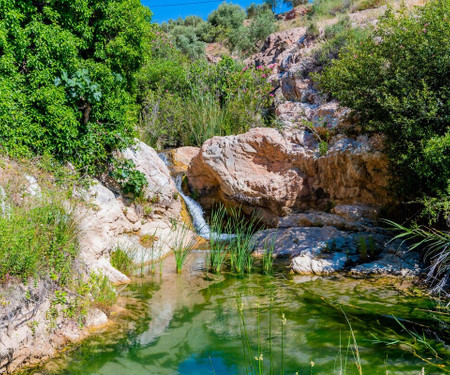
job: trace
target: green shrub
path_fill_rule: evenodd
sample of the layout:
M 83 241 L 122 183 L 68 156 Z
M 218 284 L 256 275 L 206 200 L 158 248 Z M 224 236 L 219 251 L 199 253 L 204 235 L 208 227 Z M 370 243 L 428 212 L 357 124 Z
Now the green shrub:
M 123 193 L 130 194 L 134 197 L 139 197 L 143 194 L 144 190 L 148 185 L 147 177 L 141 172 L 135 169 L 135 164 L 133 161 L 126 159 L 115 159 L 113 163 L 113 167 L 110 173 L 111 177 L 121 186 Z
M 10 210 L 4 214 L 0 211 L 0 283 L 10 277 L 16 277 L 24 281 L 33 276 L 49 275 L 51 279 L 62 285 L 67 284 L 71 275 L 73 261 L 78 252 L 77 235 L 77 229 L 71 213 L 66 210 L 61 202 L 51 197 L 37 200 L 21 206 L 10 205 Z
M 260 4 L 252 3 L 246 8 L 247 18 L 253 18 L 260 14 L 262 12 L 264 12 L 268 10 L 270 11 L 271 10 L 270 5 L 266 4 L 267 3 Z
M 366 39 L 370 35 L 371 31 L 370 29 L 364 29 L 352 26 L 350 18 L 347 16 L 340 19 L 336 24 L 326 27 L 324 31 L 324 43 L 314 52 L 314 56 L 318 64 L 324 67 L 329 66 L 334 59 L 338 58 L 339 54 L 345 51 L 348 45 L 354 45 Z
M 249 26 L 241 26 L 240 28 L 236 29 L 229 33 L 228 42 L 231 51 L 238 50 L 243 56 L 247 56 L 257 51 L 261 47 L 261 43 L 271 34 L 277 30 L 276 20 L 273 13 L 269 10 L 259 11 L 257 15 L 251 19 L 251 22 Z
M 320 32 L 320 31 L 317 26 L 314 22 L 310 22 L 307 28 L 306 32 L 306 36 L 310 38 L 315 38 L 319 36 Z
M 237 29 L 242 26 L 246 16 L 244 9 L 238 5 L 228 3 L 224 3 L 220 4 L 219 7 L 208 16 L 208 22 L 214 27 L 223 29 L 226 33 L 233 29 Z
M 191 26 L 176 26 L 171 32 L 171 36 L 173 39 L 175 44 L 180 51 L 188 56 L 192 59 L 199 59 L 205 55 L 205 50 L 206 44 L 198 38 L 195 28 Z
M 450 34 L 450 0 L 428 2 L 424 7 L 412 11 L 403 8 L 398 14 L 390 11 L 382 18 L 374 32 L 375 36 L 366 39 L 359 44 L 352 45 L 320 75 L 316 77 L 323 91 L 330 92 L 344 105 L 354 110 L 367 131 L 375 131 L 383 133 L 386 137 L 386 149 L 390 157 L 393 186 L 399 197 L 405 200 L 431 199 L 449 201 L 450 183 L 449 152 L 450 74 L 450 44 L 448 38 Z

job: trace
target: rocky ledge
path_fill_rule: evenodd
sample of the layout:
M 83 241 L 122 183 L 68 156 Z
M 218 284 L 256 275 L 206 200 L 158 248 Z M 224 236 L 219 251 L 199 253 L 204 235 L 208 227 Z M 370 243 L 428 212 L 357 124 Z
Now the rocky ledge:
M 256 128 L 242 135 L 223 137 L 215 137 L 205 142 L 197 156 L 192 159 L 187 174 L 190 188 L 204 206 L 211 207 L 214 202 L 222 202 L 229 206 L 241 205 L 246 213 L 258 213 L 266 225 L 277 226 L 282 218 L 297 211 L 315 210 L 328 211 L 339 205 L 357 205 L 369 207 L 366 211 L 371 215 L 390 201 L 386 188 L 388 178 L 386 157 L 377 147 L 376 141 L 363 136 L 351 139 L 338 135 L 331 140 L 326 153 L 320 153 L 319 144 L 308 130 L 286 131 L 282 132 L 272 128 Z

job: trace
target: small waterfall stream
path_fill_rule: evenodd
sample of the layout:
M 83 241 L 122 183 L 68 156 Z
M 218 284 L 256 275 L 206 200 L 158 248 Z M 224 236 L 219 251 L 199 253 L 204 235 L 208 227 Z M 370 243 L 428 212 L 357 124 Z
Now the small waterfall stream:
M 192 218 L 193 224 L 197 232 L 197 234 L 207 240 L 210 240 L 211 238 L 222 241 L 229 241 L 236 236 L 233 234 L 221 234 L 219 235 L 211 231 L 211 229 L 205 219 L 205 215 L 203 209 L 200 204 L 190 197 L 184 194 L 182 187 L 182 175 L 180 174 L 174 178 L 175 185 L 180 195 L 183 199 Z M 170 162 L 167 157 L 167 155 L 163 153 L 159 153 L 158 155 L 165 164 L 170 168 Z
M 186 205 L 192 218 L 193 224 L 197 231 L 200 236 L 208 240 L 210 239 L 211 235 L 211 230 L 205 219 L 203 210 L 200 204 L 190 197 L 183 193 L 182 184 L 182 175 L 178 175 L 175 179 L 175 184 L 179 193 L 185 202 Z

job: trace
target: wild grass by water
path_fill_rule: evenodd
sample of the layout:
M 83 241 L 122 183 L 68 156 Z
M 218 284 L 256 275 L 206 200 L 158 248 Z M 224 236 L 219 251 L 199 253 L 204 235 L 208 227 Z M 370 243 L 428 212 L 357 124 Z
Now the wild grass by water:
M 191 230 L 185 225 L 181 225 L 174 230 L 173 235 L 173 241 L 172 250 L 174 254 L 176 266 L 176 272 L 181 273 L 184 265 L 188 259 L 192 252 L 195 246 L 196 241 L 192 234 Z
M 259 222 L 256 215 L 249 218 L 245 216 L 240 208 L 232 208 L 227 210 L 223 206 L 219 206 L 212 211 L 210 225 L 212 232 L 210 243 L 209 269 L 215 273 L 219 273 L 228 260 L 231 271 L 239 275 L 243 275 L 246 273 L 251 273 L 254 265 L 254 258 L 252 254 L 255 245 L 253 237 L 257 230 Z M 272 269 L 272 265 L 266 258 L 266 264 L 267 270 Z M 228 239 L 223 239 L 226 234 Z
M 221 272 L 228 255 L 228 242 L 223 240 L 223 236 L 228 234 L 233 233 L 233 226 L 231 221 L 226 221 L 227 213 L 225 207 L 222 205 L 212 211 L 210 221 L 210 227 L 213 234 L 210 239 L 210 250 L 208 263 L 208 267 L 212 272 L 217 274 Z
M 432 286 L 432 293 L 441 293 L 448 296 L 448 284 L 450 280 L 450 232 L 440 231 L 436 229 L 422 227 L 410 228 L 404 226 L 389 220 L 383 221 L 398 233 L 393 239 L 401 239 L 410 243 L 410 251 L 418 250 L 422 250 L 425 261 L 429 263 L 426 281 Z

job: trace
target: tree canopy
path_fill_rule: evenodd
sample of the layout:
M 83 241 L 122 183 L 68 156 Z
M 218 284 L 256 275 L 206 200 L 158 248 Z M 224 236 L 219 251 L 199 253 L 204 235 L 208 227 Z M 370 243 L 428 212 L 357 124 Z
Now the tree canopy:
M 85 167 L 92 171 L 110 157 L 112 150 L 122 147 L 132 142 L 137 118 L 135 74 L 150 56 L 150 45 L 155 36 L 149 9 L 141 5 L 139 0 L 2 0 L 0 7 L 0 148 L 12 155 L 50 154 L 61 160 L 70 161 L 78 167 Z

